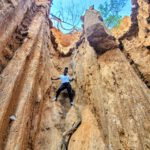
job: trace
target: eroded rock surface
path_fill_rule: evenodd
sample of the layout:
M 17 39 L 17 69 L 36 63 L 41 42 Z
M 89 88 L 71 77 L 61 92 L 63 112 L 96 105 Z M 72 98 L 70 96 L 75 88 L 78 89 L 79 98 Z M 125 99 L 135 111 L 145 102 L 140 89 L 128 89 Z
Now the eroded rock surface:
M 144 146 L 144 148 L 149 147 L 150 143 L 149 138 L 149 129 L 144 125 L 149 126 L 150 118 L 145 114 L 149 114 L 149 100 L 150 102 L 149 90 L 143 82 L 139 78 L 127 60 L 122 52 L 118 49 L 114 49 L 104 53 L 97 58 L 97 57 L 93 49 L 89 46 L 87 41 L 79 47 L 79 51 L 75 58 L 75 62 L 76 66 L 75 68 L 77 76 L 76 101 L 82 105 L 89 105 L 95 116 L 99 125 L 99 129 L 101 133 L 106 149 L 134 149 L 141 150 Z M 81 139 L 75 142 L 78 143 Z
M 6 1 L 2 0 L 0 3 L 0 25 L 1 29 L 0 34 L 0 149 L 7 150 L 81 150 L 150 150 L 150 92 L 149 88 L 150 76 L 149 63 L 150 65 L 149 40 L 149 1 L 133 0 L 133 5 L 136 4 L 132 13 L 136 15 L 131 19 L 132 23 L 137 27 L 136 30 L 131 32 L 132 27 L 129 27 L 128 34 L 123 34 L 122 38 L 118 37 L 121 46 L 120 50 L 116 41 L 105 26 L 99 14 L 91 7 L 86 13 L 84 19 L 84 32 L 74 48 L 68 49 L 69 55 L 62 57 L 61 51 L 56 50 L 55 44 L 53 40 L 55 38 L 50 31 L 51 23 L 49 19 L 49 9 L 51 4 L 51 0 L 16 0 Z M 51 102 L 60 83 L 49 79 L 52 77 L 58 77 L 68 65 L 70 75 L 75 76 L 76 80 L 71 83 L 75 93 L 75 107 L 70 107 L 69 100 L 65 90 L 60 96 L 57 102 Z M 14 121 L 10 120 L 10 116 L 15 117 Z M 58 39 L 57 44 L 60 44 Z
M 150 87 L 150 69 L 148 64 L 150 64 L 150 24 L 148 21 L 148 20 L 150 13 L 150 3 L 147 1 L 139 0 L 135 1 L 135 0 L 133 2 L 133 7 L 132 5 L 134 12 L 133 10 L 131 21 L 132 19 L 132 24 L 128 32 L 121 37 L 120 38 L 119 40 L 121 41 L 122 45 L 124 48 L 123 50 L 126 56 L 129 60 L 131 64 L 135 69 L 135 70 L 141 79 L 145 82 L 148 87 Z M 136 9 L 137 6 L 140 9 Z M 136 34 L 131 34 L 134 33 Z
M 49 86 L 49 80 L 48 76 L 50 76 L 49 68 L 50 60 L 50 56 L 49 49 L 52 49 L 52 47 L 49 43 L 49 36 L 50 38 L 49 29 L 49 24 L 47 16 L 48 16 L 50 1 L 34 1 L 34 3 L 31 1 L 16 1 L 16 9 L 10 4 L 13 9 L 16 11 L 13 12 L 8 12 L 8 14 L 18 19 L 18 23 L 16 20 L 12 20 L 12 27 L 7 29 L 6 34 L 4 33 L 2 34 L 6 36 L 8 32 L 11 29 L 10 35 L 14 31 L 15 33 L 15 26 L 20 22 L 26 23 L 26 27 L 28 29 L 28 33 L 25 37 L 20 46 L 16 48 L 12 57 L 12 58 L 6 66 L 1 74 L 0 95 L 0 123 L 0 145 L 1 149 L 17 149 L 15 150 L 26 149 L 30 144 L 30 131 L 32 128 L 33 113 L 36 105 L 40 102 L 37 101 L 42 101 L 44 95 L 46 91 Z M 32 16 L 28 15 L 25 18 L 26 13 L 22 9 L 23 7 L 27 9 L 29 4 L 33 6 L 30 9 L 36 13 Z M 16 121 L 12 122 L 9 121 L 9 116 L 16 115 Z M 11 42 L 11 35 L 6 37 L 6 40 L 1 34 L 1 42 L 5 42 L 8 37 Z M 6 27 L 11 24 L 11 19 L 7 24 L 2 26 Z M 30 25 L 22 20 L 29 19 Z M 33 7 L 34 6 L 38 9 L 35 11 Z M 1 49 L 0 48 L 1 52 L 5 49 Z M 14 12 L 19 11 L 22 13 L 16 12 L 18 13 Z M 21 27 L 25 25 L 25 24 L 22 24 Z M 5 12 L 5 6 L 4 9 Z M 3 23 L 2 17 L 2 23 Z
M 129 58 L 125 52 L 127 48 L 123 40 L 124 48 L 123 52 L 117 48 L 111 49 L 102 54 L 97 55 L 94 48 L 90 46 L 91 44 L 87 36 L 78 48 L 76 52 L 73 57 L 74 65 L 74 69 L 76 73 L 77 77 L 76 88 L 76 100 L 79 104 L 84 106 L 88 105 L 93 113 L 99 128 L 98 129 L 101 134 L 101 142 L 105 149 L 137 149 L 135 150 L 150 149 L 150 139 L 149 124 L 150 120 L 149 115 L 150 103 L 150 92 L 148 86 L 143 82 L 141 77 L 136 69 L 132 64 L 135 64 Z M 145 73 L 149 71 L 148 65 L 149 59 L 149 53 L 141 50 L 143 49 L 137 49 L 131 48 L 136 46 L 135 42 L 139 42 L 139 37 L 136 37 L 137 41 L 134 36 L 135 40 L 125 41 L 131 44 L 128 48 L 134 51 L 135 60 L 139 61 L 139 64 L 145 64 Z M 88 148 L 86 147 L 91 141 L 87 142 L 86 138 L 84 137 L 78 140 L 79 134 L 83 131 L 84 117 L 83 122 L 77 131 L 74 135 L 71 140 L 72 148 L 69 144 L 71 150 L 75 148 L 74 142 L 80 149 L 89 148 L 93 149 L 90 144 Z M 145 56 L 142 61 L 138 60 L 140 56 L 139 53 Z M 83 141 L 82 146 L 77 144 L 82 140 Z M 95 149 L 101 149 L 96 146 L 99 146 L 95 144 Z M 104 27 L 100 28 L 105 31 Z M 130 54 L 133 52 L 130 50 Z M 102 33 L 103 36 L 103 30 Z

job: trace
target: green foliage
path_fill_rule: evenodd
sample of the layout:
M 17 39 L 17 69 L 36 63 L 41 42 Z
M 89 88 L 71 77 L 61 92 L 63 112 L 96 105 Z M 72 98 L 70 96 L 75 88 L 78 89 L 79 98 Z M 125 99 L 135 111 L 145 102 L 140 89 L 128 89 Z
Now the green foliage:
M 104 21 L 107 27 L 111 28 L 119 25 L 122 18 L 119 14 L 122 9 L 125 5 L 127 1 L 125 0 L 105 0 L 105 2 L 104 3 L 99 5 L 99 9 L 101 14 L 104 19 Z
M 105 20 L 107 26 L 110 27 L 115 27 L 119 25 L 122 18 L 122 17 L 118 15 L 114 16 L 115 15 L 109 15 Z

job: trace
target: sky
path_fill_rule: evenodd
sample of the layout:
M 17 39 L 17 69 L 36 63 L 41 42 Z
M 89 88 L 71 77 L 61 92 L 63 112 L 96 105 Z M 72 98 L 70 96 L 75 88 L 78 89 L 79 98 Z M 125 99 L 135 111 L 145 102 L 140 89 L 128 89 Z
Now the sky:
M 52 19 L 54 27 L 59 27 L 60 30 L 65 33 L 69 33 L 71 30 L 73 26 L 71 25 L 75 25 L 79 28 L 77 29 L 82 29 L 82 21 L 80 20 L 80 16 L 84 14 L 86 10 L 87 9 L 92 5 L 94 5 L 94 8 L 98 10 L 99 4 L 103 4 L 104 0 L 69 0 L 53 0 L 53 3 L 50 11 L 50 18 L 55 18 L 53 19 Z M 127 0 L 125 6 L 120 13 L 120 14 L 122 17 L 126 16 L 130 16 L 131 12 L 131 0 Z M 57 26 L 58 24 L 55 17 L 51 15 L 55 15 L 56 16 L 62 20 L 64 20 L 65 23 L 62 23 L 62 27 L 61 25 Z M 73 16 L 75 17 L 72 17 Z

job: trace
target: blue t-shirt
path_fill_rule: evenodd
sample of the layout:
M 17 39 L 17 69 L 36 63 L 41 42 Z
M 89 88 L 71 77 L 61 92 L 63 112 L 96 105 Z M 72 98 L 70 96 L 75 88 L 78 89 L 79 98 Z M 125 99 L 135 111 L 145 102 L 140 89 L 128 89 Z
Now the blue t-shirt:
M 70 76 L 68 75 L 60 75 L 60 79 L 62 84 L 65 83 L 69 83 L 70 81 Z

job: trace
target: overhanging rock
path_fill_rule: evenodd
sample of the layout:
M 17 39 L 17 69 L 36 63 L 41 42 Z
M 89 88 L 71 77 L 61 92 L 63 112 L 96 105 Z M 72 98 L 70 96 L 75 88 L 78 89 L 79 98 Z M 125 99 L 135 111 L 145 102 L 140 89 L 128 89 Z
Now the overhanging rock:
M 84 18 L 84 32 L 86 37 L 90 44 L 95 50 L 97 54 L 101 54 L 109 50 L 116 48 L 118 45 L 115 39 L 110 33 L 106 27 L 103 22 L 103 20 L 98 11 L 94 10 L 93 6 L 92 8 L 91 6 L 86 12 Z

